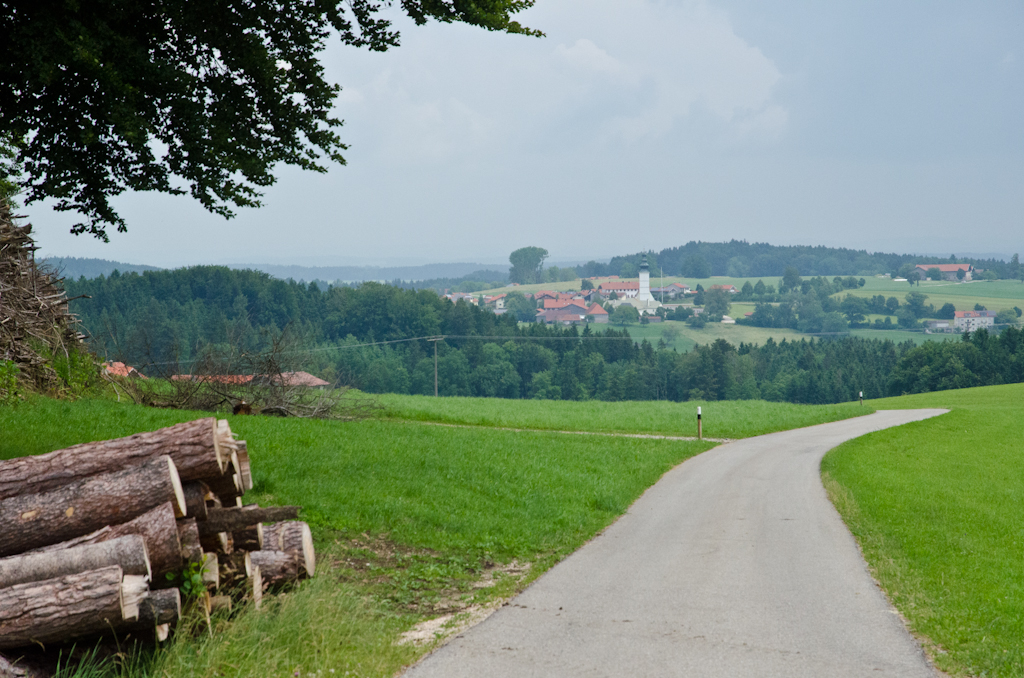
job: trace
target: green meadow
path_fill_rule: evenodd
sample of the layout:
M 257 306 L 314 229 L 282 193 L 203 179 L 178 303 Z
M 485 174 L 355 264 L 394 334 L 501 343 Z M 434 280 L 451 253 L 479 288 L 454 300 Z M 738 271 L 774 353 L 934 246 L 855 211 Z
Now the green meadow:
M 823 478 L 834 502 L 857 539 L 872 571 L 941 669 L 956 676 L 1024 676 L 1024 509 L 1024 442 L 1020 420 L 1024 412 L 1024 385 L 1014 384 L 916 395 L 869 401 L 876 409 L 948 408 L 949 414 L 894 429 L 877 432 L 849 442 L 828 453 L 822 464 Z

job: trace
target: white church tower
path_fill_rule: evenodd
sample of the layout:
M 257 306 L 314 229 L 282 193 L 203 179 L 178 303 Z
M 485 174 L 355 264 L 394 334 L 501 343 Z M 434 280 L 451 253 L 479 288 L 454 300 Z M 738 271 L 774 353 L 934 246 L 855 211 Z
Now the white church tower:
M 642 260 L 639 273 L 639 289 L 637 299 L 641 301 L 655 301 L 650 292 L 649 269 L 646 253 L 644 254 Z

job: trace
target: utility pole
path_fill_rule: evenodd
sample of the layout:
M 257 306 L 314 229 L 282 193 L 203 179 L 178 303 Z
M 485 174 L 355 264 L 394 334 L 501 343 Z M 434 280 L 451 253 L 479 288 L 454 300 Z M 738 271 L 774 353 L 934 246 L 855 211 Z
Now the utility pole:
M 438 342 L 444 340 L 443 335 L 426 339 L 434 344 L 434 363 L 435 361 L 434 370 L 434 393 L 435 397 L 438 397 L 438 350 L 437 348 Z

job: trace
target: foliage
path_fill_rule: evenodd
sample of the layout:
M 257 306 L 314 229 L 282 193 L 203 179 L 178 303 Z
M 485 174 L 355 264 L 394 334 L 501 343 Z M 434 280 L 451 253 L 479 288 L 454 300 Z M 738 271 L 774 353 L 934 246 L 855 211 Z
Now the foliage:
M 173 194 L 190 192 L 207 210 L 230 217 L 230 206 L 259 206 L 260 189 L 274 183 L 273 167 L 280 163 L 323 172 L 324 159 L 343 164 L 344 145 L 335 130 L 343 123 L 330 114 L 340 87 L 327 82 L 319 56 L 333 34 L 344 44 L 383 51 L 398 44 L 399 36 L 383 13 L 388 5 L 365 1 L 269 4 L 228 2 L 201 6 L 182 0 L 160 3 L 85 0 L 67 3 L 4 4 L 0 12 L 0 84 L 0 132 L 25 141 L 15 160 L 24 163 L 29 202 L 55 197 L 57 210 L 78 210 L 88 219 L 72 229 L 107 240 L 107 226 L 126 227 L 108 199 L 129 190 L 153 190 Z M 532 5 L 532 0 L 484 0 L 468 4 L 445 0 L 404 0 L 401 8 L 419 25 L 431 18 L 444 22 L 460 22 L 509 33 L 539 34 L 512 20 L 514 14 Z
M 547 250 L 539 247 L 523 247 L 512 252 L 509 258 L 511 265 L 509 276 L 510 281 L 514 283 L 527 284 L 543 281 L 542 274 L 543 261 L 548 255 Z
M 627 303 L 622 303 L 614 309 L 609 318 L 609 322 L 622 325 L 639 323 L 640 317 L 639 311 L 633 306 Z
M 177 582 L 179 588 L 183 596 L 187 598 L 197 598 L 203 595 L 206 590 L 206 585 L 203 578 L 203 568 L 202 563 L 196 562 L 189 562 L 180 572 L 174 573 L 170 572 L 165 575 L 167 582 Z
M 710 290 L 706 295 L 705 302 L 704 315 L 708 316 L 706 320 L 712 322 L 716 322 L 721 321 L 722 317 L 728 314 L 731 306 L 730 292 L 719 288 Z
M 948 408 L 948 414 L 852 440 L 829 453 L 822 462 L 823 475 L 834 502 L 856 538 L 874 574 L 941 670 L 951 675 L 992 676 L 1020 676 L 1024 670 L 1024 587 L 1018 574 L 1024 553 L 1024 534 L 1019 517 L 1024 509 L 1024 480 L 1020 473 L 1019 416 L 1024 390 L 1019 384 L 912 396 L 870 402 L 879 409 Z
M 19 371 L 17 364 L 12 361 L 0 361 L 0 405 L 9 406 L 13 405 L 21 399 L 22 394 L 18 379 Z

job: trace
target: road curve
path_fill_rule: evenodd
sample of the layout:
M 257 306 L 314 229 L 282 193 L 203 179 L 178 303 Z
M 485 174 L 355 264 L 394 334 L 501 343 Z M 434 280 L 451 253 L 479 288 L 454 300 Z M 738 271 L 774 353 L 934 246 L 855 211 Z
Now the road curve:
M 485 621 L 466 631 L 410 669 L 405 678 L 512 677 L 633 677 L 686 676 L 739 678 L 872 676 L 931 677 L 937 675 L 891 605 L 873 582 L 855 542 L 827 498 L 818 476 L 822 455 L 844 441 L 874 431 L 942 414 L 944 410 L 880 411 L 868 416 L 732 442 L 701 454 L 670 471 L 607 530 L 551 570 Z

